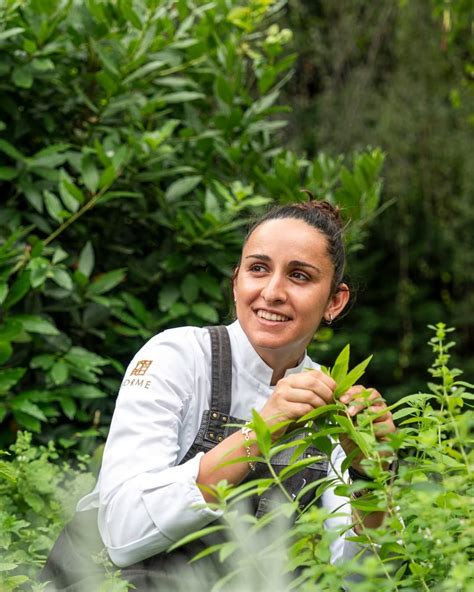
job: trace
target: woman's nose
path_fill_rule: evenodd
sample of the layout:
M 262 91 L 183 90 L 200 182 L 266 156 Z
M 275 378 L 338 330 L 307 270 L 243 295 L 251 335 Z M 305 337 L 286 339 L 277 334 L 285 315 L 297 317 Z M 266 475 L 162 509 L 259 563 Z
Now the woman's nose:
M 266 302 L 285 302 L 287 297 L 284 282 L 284 278 L 278 275 L 274 274 L 269 278 L 262 290 L 261 294 L 263 298 Z

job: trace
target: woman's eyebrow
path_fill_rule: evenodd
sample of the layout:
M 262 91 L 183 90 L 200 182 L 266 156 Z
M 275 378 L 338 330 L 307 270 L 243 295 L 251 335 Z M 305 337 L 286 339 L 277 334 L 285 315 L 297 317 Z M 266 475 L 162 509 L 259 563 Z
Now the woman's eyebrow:
M 245 259 L 254 258 L 263 261 L 270 261 L 271 259 L 268 255 L 258 254 L 252 254 L 247 256 L 246 255 Z
M 322 273 L 321 269 L 316 266 L 306 262 L 299 260 L 293 260 L 289 262 L 289 267 L 297 267 L 310 268 L 314 270 L 319 274 Z M 252 254 L 245 257 L 245 259 L 256 259 L 261 261 L 265 261 L 267 262 L 272 260 L 268 255 L 260 254 Z
M 322 273 L 320 268 L 316 266 L 306 262 L 298 260 L 293 260 L 289 262 L 289 266 L 296 267 L 311 268 L 317 272 L 318 274 Z

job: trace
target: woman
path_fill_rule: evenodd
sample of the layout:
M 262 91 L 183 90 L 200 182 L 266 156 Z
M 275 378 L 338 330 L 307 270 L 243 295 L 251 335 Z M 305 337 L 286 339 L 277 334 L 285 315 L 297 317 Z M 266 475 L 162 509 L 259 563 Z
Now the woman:
M 342 313 L 349 299 L 349 288 L 342 282 L 345 261 L 341 223 L 338 210 L 326 202 L 311 202 L 275 207 L 255 223 L 246 237 L 240 261 L 234 273 L 233 288 L 237 320 L 227 328 L 231 349 L 231 399 L 228 413 L 211 410 L 212 348 L 208 330 L 194 327 L 172 329 L 155 336 L 138 352 L 128 369 L 121 387 L 105 450 L 99 482 L 94 492 L 79 502 L 78 511 L 98 507 L 98 523 L 101 537 L 114 564 L 124 569 L 124 576 L 140 586 L 144 580 L 135 577 L 139 571 L 162 568 L 167 556 L 163 552 L 175 541 L 217 519 L 221 515 L 202 502 L 213 502 L 212 487 L 222 480 L 237 484 L 253 476 L 254 462 L 223 464 L 225 460 L 257 456 L 259 451 L 249 428 L 233 431 L 218 427 L 231 419 L 250 420 L 252 409 L 257 409 L 268 424 L 297 420 L 312 410 L 333 403 L 336 384 L 306 355 L 306 348 L 322 321 L 332 322 Z M 341 537 L 332 545 L 333 560 L 352 556 L 361 548 Z M 380 439 L 395 430 L 391 413 L 377 413 L 375 432 Z M 340 401 L 351 405 L 349 413 L 354 415 L 366 405 L 357 405 L 357 397 L 365 388 L 357 385 L 345 393 Z M 346 436 L 335 449 L 332 462 L 338 470 L 344 457 L 355 448 Z M 323 494 L 322 504 L 333 511 L 341 506 L 341 499 L 330 489 Z M 372 389 L 373 408 L 381 412 L 385 405 L 378 392 Z M 365 477 L 360 455 L 353 462 L 352 475 Z M 365 526 L 378 526 L 384 515 L 373 514 L 365 517 Z M 346 517 L 334 519 L 332 526 L 351 525 L 352 518 L 349 512 Z M 160 558 L 158 564 L 145 564 L 149 557 Z M 324 467 L 330 478 L 333 469 Z M 214 434 L 209 425 L 217 426 Z

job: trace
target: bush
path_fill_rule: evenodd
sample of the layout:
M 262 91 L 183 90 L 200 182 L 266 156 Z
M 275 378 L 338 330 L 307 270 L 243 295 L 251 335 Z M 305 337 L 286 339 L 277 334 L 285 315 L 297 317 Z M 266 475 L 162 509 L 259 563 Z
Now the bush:
M 222 482 L 216 488 L 224 514 L 223 527 L 228 531 L 229 541 L 212 549 L 233 567 L 215 589 L 242 590 L 242 585 L 249 590 L 285 590 L 297 583 L 290 580 L 298 573 L 297 589 L 333 592 L 346 585 L 351 591 L 374 592 L 379 590 L 465 592 L 474 575 L 470 554 L 473 539 L 472 502 L 473 489 L 472 478 L 472 385 L 460 379 L 461 370 L 449 368 L 449 351 L 454 344 L 447 339 L 451 330 L 438 323 L 430 343 L 435 355 L 428 392 L 408 395 L 391 407 L 399 424 L 398 432 L 384 445 L 377 444 L 371 434 L 367 409 L 359 418 L 359 443 L 367 452 L 366 470 L 374 477 L 373 496 L 351 502 L 356 511 L 380 509 L 387 511 L 387 518 L 382 528 L 366 530 L 354 539 L 371 549 L 361 558 L 335 565 L 330 565 L 330 544 L 337 534 L 324 528 L 327 513 L 315 504 L 302 513 L 298 508 L 298 500 L 289 499 L 260 520 L 239 510 L 249 496 L 269 487 L 277 488 L 286 495 L 284 478 L 313 459 L 292 464 L 277 477 L 232 487 Z M 38 447 L 31 444 L 31 434 L 20 433 L 16 444 L 11 447 L 11 456 L 0 462 L 0 545 L 3 561 L 0 565 L 0 587 L 7 590 L 34 589 L 35 572 L 44 560 L 63 523 L 72 513 L 75 501 L 91 487 L 93 476 L 84 471 L 85 458 L 80 458 L 77 470 L 58 462 L 53 443 Z M 345 431 L 345 407 L 338 402 L 342 415 L 331 415 L 335 409 L 315 410 L 304 421 L 316 421 L 319 429 L 299 440 L 297 455 L 313 444 L 329 457 L 333 446 L 327 435 Z M 255 414 L 254 425 L 262 453 L 261 462 L 268 462 L 281 443 L 270 446 L 267 426 Z M 382 447 L 399 456 L 400 464 L 397 476 L 393 481 L 380 462 Z M 127 586 L 110 564 L 104 590 L 126 590 Z M 368 483 L 346 484 L 342 478 L 336 485 L 341 495 L 349 495 Z M 314 489 L 317 500 L 328 485 L 327 481 Z M 194 589 L 183 572 L 183 589 Z M 206 529 L 183 539 L 188 540 L 206 533 Z M 296 518 L 294 526 L 287 525 L 289 517 Z
M 83 451 L 93 452 L 96 440 L 106 433 L 124 364 L 147 338 L 163 328 L 185 324 L 214 324 L 228 315 L 225 294 L 233 266 L 238 259 L 242 230 L 251 212 L 271 202 L 297 200 L 301 186 L 342 205 L 350 224 L 351 247 L 359 245 L 378 206 L 383 154 L 372 149 L 347 159 L 321 156 L 310 162 L 279 146 L 286 121 L 280 115 L 288 109 L 278 104 L 279 91 L 290 75 L 295 56 L 285 49 L 292 33 L 278 26 L 280 4 L 270 0 L 199 2 L 167 0 L 72 0 L 4 2 L 0 35 L 0 177 L 5 205 L 0 214 L 0 420 L 3 445 L 12 442 L 17 429 L 28 429 L 44 442 L 52 436 L 64 449 L 79 443 Z
M 280 583 L 280 590 L 293 589 L 327 591 L 346 589 L 361 592 L 416 591 L 465 592 L 474 579 L 474 568 L 470 557 L 474 532 L 472 513 L 473 482 L 472 477 L 473 444 L 472 433 L 474 386 L 460 379 L 461 370 L 449 368 L 450 349 L 455 344 L 447 338 L 453 330 L 441 323 L 430 328 L 436 333 L 429 343 L 436 357 L 429 371 L 435 381 L 428 383 L 428 392 L 408 395 L 390 407 L 399 426 L 388 442 L 378 443 L 374 438 L 368 409 L 357 415 L 358 429 L 353 438 L 366 455 L 365 469 L 374 479 L 373 483 L 362 482 L 346 483 L 341 475 L 336 484 L 336 492 L 345 496 L 369 487 L 372 493 L 351 501 L 353 513 L 382 510 L 388 514 L 381 528 L 363 530 L 361 534 L 350 539 L 364 544 L 358 558 L 330 566 L 330 545 L 336 534 L 324 528 L 327 512 L 314 504 L 302 512 L 298 507 L 298 500 L 312 486 L 317 500 L 331 483 L 326 480 L 315 488 L 311 484 L 302 489 L 294 501 L 285 489 L 285 478 L 316 459 L 305 458 L 290 465 L 272 479 L 262 479 L 231 488 L 223 481 L 216 488 L 230 540 L 212 549 L 223 561 L 229 558 L 233 569 L 225 579 L 226 589 L 238 591 L 242 581 L 259 583 L 249 588 L 271 592 Z M 295 459 L 310 445 L 316 446 L 329 460 L 334 444 L 327 436 L 355 431 L 345 405 L 338 403 L 313 411 L 300 420 L 304 437 L 296 442 Z M 241 516 L 235 510 L 249 497 L 270 488 L 280 490 L 287 501 L 260 520 L 251 515 Z M 269 465 L 271 457 L 281 449 L 282 441 L 270 446 L 271 438 L 269 428 L 255 412 L 253 426 L 262 453 L 260 461 Z M 387 452 L 401 460 L 398 473 L 394 479 L 381 460 L 391 459 Z M 348 375 L 338 364 L 339 384 L 357 381 L 355 369 Z M 297 519 L 290 530 L 285 523 L 289 516 Z M 188 540 L 205 533 L 207 529 L 189 536 Z M 299 574 L 296 582 L 289 579 L 289 574 Z M 222 589 L 223 580 L 214 589 Z M 365 361 L 357 371 L 360 376 Z
M 78 499 L 90 491 L 94 483 L 94 478 L 86 469 L 86 458 L 80 458 L 75 469 L 71 468 L 68 464 L 59 462 L 58 454 L 53 443 L 49 441 L 48 446 L 32 446 L 32 434 L 25 432 L 18 432 L 16 443 L 10 447 L 11 453 L 4 460 L 0 460 L 0 545 L 2 561 L 0 565 L 0 588 L 5 591 L 18 589 L 21 585 L 34 582 L 34 577 L 38 568 L 43 564 L 48 553 L 58 535 L 63 524 L 72 517 Z

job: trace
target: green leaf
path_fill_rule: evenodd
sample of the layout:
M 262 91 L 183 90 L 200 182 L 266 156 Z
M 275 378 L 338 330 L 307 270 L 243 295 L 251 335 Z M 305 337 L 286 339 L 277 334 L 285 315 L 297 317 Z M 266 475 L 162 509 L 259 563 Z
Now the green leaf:
M 144 141 L 154 150 L 170 137 L 173 133 L 176 128 L 180 123 L 180 121 L 175 119 L 170 119 L 158 130 L 150 132 L 146 132 L 143 136 Z
M 95 193 L 98 187 L 99 181 L 99 174 L 97 168 L 95 164 L 90 156 L 84 156 L 81 162 L 81 169 L 82 179 L 85 185 L 93 195 Z
M 370 455 L 370 449 L 367 444 L 366 440 L 364 439 L 363 434 L 356 431 L 352 422 L 352 421 L 345 416 L 341 415 L 334 415 L 333 420 L 339 424 L 354 443 L 358 446 L 362 453 L 366 457 Z
M 127 85 L 128 84 L 138 79 L 142 78 L 166 65 L 166 62 L 160 60 L 156 60 L 146 64 L 142 66 L 136 70 L 131 74 L 124 79 L 123 84 Z
M 122 13 L 125 19 L 129 21 L 132 25 L 138 29 L 142 29 L 142 23 L 138 15 L 133 9 L 132 5 L 129 0 L 120 0 L 119 5 Z
M 97 277 L 89 286 L 86 293 L 88 297 L 99 295 L 110 291 L 124 280 L 126 273 L 126 269 L 117 269 L 112 271 L 105 273 Z
M 181 92 L 169 93 L 170 94 L 160 96 L 158 100 L 167 103 L 171 104 L 180 103 L 184 103 L 200 99 L 206 98 L 206 95 L 198 92 L 192 91 L 179 91 Z
M 74 186 L 71 182 L 63 177 L 63 171 L 61 171 L 63 179 L 59 185 L 59 191 L 62 201 L 64 205 L 69 211 L 73 213 L 77 211 L 84 198 L 84 197 L 78 188 Z
M 343 380 L 346 376 L 348 371 L 350 352 L 350 346 L 348 343 L 343 349 L 338 356 L 333 367 L 331 371 L 331 376 L 337 384 Z
M 180 296 L 181 292 L 176 286 L 170 284 L 163 287 L 160 291 L 158 302 L 159 308 L 161 312 L 166 312 L 176 303 Z
M 0 365 L 4 364 L 11 356 L 13 352 L 13 348 L 9 342 L 1 341 L 0 342 Z
M 12 410 L 21 412 L 41 421 L 48 421 L 42 410 L 34 403 L 26 399 L 14 399 L 11 404 Z
M 7 181 L 8 181 L 12 180 L 18 176 L 19 170 L 15 168 L 6 166 L 0 166 L 0 180 Z
M 48 58 L 34 58 L 31 63 L 32 67 L 36 70 L 42 72 L 53 70 L 54 70 L 54 64 L 52 60 Z
M 11 318 L 21 323 L 25 331 L 29 333 L 37 333 L 45 335 L 59 335 L 58 329 L 49 321 L 45 319 L 38 315 L 32 315 L 20 314 L 15 316 Z
M 215 88 L 217 96 L 225 103 L 229 105 L 232 105 L 234 99 L 235 93 L 231 87 L 228 82 L 224 77 L 219 75 L 216 79 L 216 84 Z
M 64 210 L 58 197 L 48 190 L 44 190 L 43 193 L 46 208 L 50 216 L 55 220 L 62 223 L 63 218 L 63 214 Z
M 50 371 L 50 375 L 55 385 L 60 385 L 67 381 L 69 374 L 69 370 L 68 366 L 65 361 L 59 360 L 53 365 Z
M 218 281 L 212 276 L 207 273 L 203 272 L 199 272 L 195 275 L 197 275 L 199 286 L 204 293 L 213 298 L 217 300 L 222 300 L 223 294 L 221 287 Z
M 39 420 L 35 418 L 30 415 L 17 410 L 13 410 L 13 414 L 18 424 L 24 427 L 28 430 L 37 433 L 41 433 L 41 424 Z
M 92 385 L 84 385 L 79 385 L 72 388 L 71 389 L 68 394 L 80 400 L 83 399 L 95 399 L 107 397 L 106 393 L 100 390 Z
M 0 305 L 4 302 L 8 294 L 8 286 L 6 283 L 0 282 Z
M 70 292 L 73 288 L 73 283 L 71 278 L 69 274 L 66 270 L 59 268 L 55 267 L 52 271 L 52 278 L 55 283 L 66 290 Z
M 1 32 L 0 33 L 0 41 L 3 41 L 13 36 L 19 35 L 25 31 L 25 29 L 21 27 L 13 27 L 15 28 L 8 29 Z
M 89 240 L 81 251 L 79 258 L 78 268 L 80 272 L 84 274 L 85 277 L 89 278 L 94 268 L 95 262 L 95 258 L 92 244 Z
M 16 483 L 16 470 L 8 463 L 0 460 L 0 478 L 6 479 L 12 483 Z M 12 565 L 16 568 L 16 564 L 10 564 L 0 563 L 0 571 L 4 571 L 12 568 L 6 566 Z
M 209 322 L 214 324 L 218 322 L 219 319 L 217 311 L 209 305 L 204 303 L 194 303 L 191 308 L 192 312 L 205 321 Z
M 169 550 L 171 551 L 188 543 L 201 538 L 210 534 L 225 530 L 227 528 L 223 525 L 213 525 L 192 533 L 182 538 L 171 546 Z
M 117 173 L 114 167 L 114 166 L 111 165 L 104 170 L 100 177 L 99 182 L 99 189 L 102 189 L 112 184 L 116 178 L 117 177 Z
M 12 75 L 12 80 L 15 85 L 20 88 L 28 89 L 32 87 L 33 81 L 33 77 L 30 70 L 29 66 L 22 66 L 14 68 Z
M 62 409 L 65 415 L 71 420 L 74 418 L 77 410 L 77 406 L 75 402 L 72 398 L 68 397 L 63 397 L 65 398 L 61 398 L 59 402 Z
M 42 368 L 43 370 L 47 370 L 52 367 L 55 361 L 55 356 L 51 354 L 42 354 L 35 356 L 31 359 L 30 363 L 30 367 L 34 369 L 37 368 Z
M 15 368 L 11 369 L 0 369 L 0 393 L 6 393 L 14 386 L 19 382 L 26 372 L 26 368 Z
M 269 428 L 267 424 L 257 411 L 254 408 L 252 411 L 252 420 L 251 425 L 256 435 L 256 439 L 260 452 L 264 458 L 268 458 L 270 454 L 271 444 L 272 444 L 271 433 Z
M 201 182 L 202 178 L 201 176 L 188 176 L 190 177 L 185 177 L 174 182 L 169 186 L 166 192 L 166 197 L 167 201 L 171 203 L 176 201 L 183 196 L 189 193 Z
M 25 271 L 17 278 L 11 287 L 9 292 L 4 302 L 4 308 L 6 309 L 11 308 L 15 304 L 21 300 L 28 292 L 30 288 L 30 271 Z
M 369 357 L 352 369 L 337 387 L 334 395 L 336 398 L 346 392 L 349 388 L 355 384 L 364 373 L 366 368 L 374 355 L 370 355 Z
M 199 292 L 199 285 L 196 276 L 193 274 L 187 274 L 181 284 L 181 292 L 185 301 L 189 304 L 195 302 L 198 296 Z
M 12 159 L 23 163 L 26 159 L 13 145 L 4 139 L 0 139 L 0 151 L 3 152 L 12 158 Z

